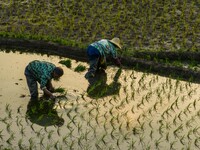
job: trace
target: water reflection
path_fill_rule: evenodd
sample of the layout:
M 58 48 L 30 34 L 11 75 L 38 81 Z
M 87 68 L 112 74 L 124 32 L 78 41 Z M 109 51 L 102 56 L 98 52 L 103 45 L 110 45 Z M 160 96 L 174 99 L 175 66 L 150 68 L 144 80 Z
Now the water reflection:
M 88 96 L 92 98 L 99 98 L 112 95 L 119 94 L 119 91 L 121 87 L 121 85 L 118 81 L 118 80 L 120 76 L 122 71 L 121 68 L 119 69 L 118 70 L 115 75 L 112 83 L 108 85 L 106 82 L 107 82 L 107 76 L 106 72 L 103 71 L 96 74 L 97 75 L 93 78 L 90 78 L 88 79 L 89 85 L 87 89 Z
M 37 124 L 41 126 L 50 126 L 55 125 L 59 127 L 63 125 L 64 123 L 64 119 L 58 116 L 57 110 L 53 109 L 54 105 L 54 103 L 53 101 L 39 100 L 30 100 L 27 106 L 27 110 L 26 115 L 29 120 L 33 123 Z

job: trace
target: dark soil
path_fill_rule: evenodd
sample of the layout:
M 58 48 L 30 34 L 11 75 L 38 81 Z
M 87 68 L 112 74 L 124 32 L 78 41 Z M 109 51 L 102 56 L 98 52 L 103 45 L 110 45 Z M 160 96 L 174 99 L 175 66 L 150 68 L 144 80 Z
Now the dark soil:
M 141 71 L 158 74 L 163 76 L 175 78 L 181 80 L 185 80 L 191 82 L 199 83 L 200 79 L 200 72 L 196 71 L 186 68 L 163 64 L 165 63 L 160 63 L 153 61 L 156 57 L 157 59 L 184 60 L 194 60 L 199 61 L 200 55 L 200 53 L 190 52 L 137 52 L 132 56 L 122 56 L 121 59 L 123 66 L 129 68 Z M 74 47 L 70 47 L 48 42 L 42 41 L 29 40 L 13 39 L 0 38 L 0 48 L 5 48 L 7 52 L 11 51 L 15 51 L 17 48 L 17 51 L 25 52 L 30 53 L 38 53 L 50 55 L 55 55 L 70 58 L 79 61 L 87 62 L 87 59 L 86 50 Z M 148 56 L 148 60 L 145 58 Z

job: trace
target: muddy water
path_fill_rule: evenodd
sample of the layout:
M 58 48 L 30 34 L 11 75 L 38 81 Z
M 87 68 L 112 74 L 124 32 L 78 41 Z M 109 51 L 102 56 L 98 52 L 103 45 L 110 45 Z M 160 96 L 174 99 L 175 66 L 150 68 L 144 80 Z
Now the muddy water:
M 108 67 L 105 74 L 99 76 L 93 87 L 89 87 L 89 83 L 84 77 L 85 72 L 78 73 L 73 70 L 79 63 L 88 67 L 87 63 L 72 61 L 72 68 L 70 69 L 58 63 L 62 58 L 56 56 L 52 56 L 33 54 L 7 53 L 0 51 L 0 98 L 0 148 L 21 149 L 171 149 L 187 149 L 185 148 L 196 149 L 200 144 L 199 138 L 200 134 L 199 124 L 200 122 L 200 111 L 199 113 L 200 103 L 199 94 L 200 92 L 199 85 L 145 73 L 132 70 L 119 69 L 113 66 Z M 30 98 L 24 74 L 24 67 L 31 61 L 36 59 L 47 61 L 63 67 L 65 73 L 61 80 L 53 83 L 56 87 L 61 87 L 65 88 L 66 92 L 64 97 L 60 96 L 52 107 L 52 111 L 45 114 L 42 109 L 38 109 L 39 105 L 31 107 L 36 109 L 36 113 L 26 118 Z M 52 123 L 52 120 L 60 120 L 65 119 L 63 124 Z M 49 110 L 49 105 L 45 105 L 45 111 Z M 49 114 L 55 114 L 49 118 Z M 42 92 L 39 89 L 41 97 Z

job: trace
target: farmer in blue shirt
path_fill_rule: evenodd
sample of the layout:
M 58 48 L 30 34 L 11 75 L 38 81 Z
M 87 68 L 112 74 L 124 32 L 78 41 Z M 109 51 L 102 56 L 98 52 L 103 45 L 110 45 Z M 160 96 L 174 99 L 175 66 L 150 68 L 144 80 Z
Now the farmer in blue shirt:
M 57 80 L 64 74 L 63 69 L 59 67 L 57 67 L 53 64 L 49 62 L 34 60 L 28 64 L 25 70 L 25 74 L 27 82 L 31 96 L 31 100 L 36 99 L 38 99 L 38 87 L 37 82 L 39 82 L 40 86 L 40 87 L 43 91 L 45 96 L 47 96 L 52 99 L 55 99 L 54 95 L 51 93 L 55 90 L 54 89 L 51 82 L 52 79 Z
M 117 55 L 117 51 L 118 47 L 120 50 L 122 47 L 120 43 L 120 39 L 115 37 L 111 40 L 103 39 L 99 41 L 97 41 L 89 45 L 89 46 L 87 49 L 87 53 L 89 60 L 89 62 L 90 66 L 88 71 L 85 76 L 86 79 L 88 79 L 95 76 L 96 72 L 100 70 L 104 70 L 107 68 L 106 59 L 111 56 L 111 57 L 114 61 L 116 65 L 120 67 L 121 65 L 120 59 L 119 59 Z

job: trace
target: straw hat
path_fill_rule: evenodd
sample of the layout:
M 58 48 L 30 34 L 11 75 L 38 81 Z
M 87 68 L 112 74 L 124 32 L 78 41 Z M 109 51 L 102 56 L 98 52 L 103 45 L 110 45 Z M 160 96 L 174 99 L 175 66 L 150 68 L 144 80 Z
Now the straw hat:
M 109 40 L 109 41 L 121 49 L 122 47 L 120 43 L 120 39 L 116 37 L 111 40 Z

